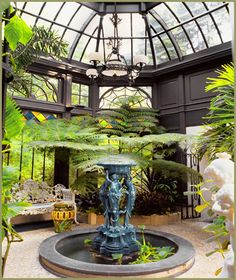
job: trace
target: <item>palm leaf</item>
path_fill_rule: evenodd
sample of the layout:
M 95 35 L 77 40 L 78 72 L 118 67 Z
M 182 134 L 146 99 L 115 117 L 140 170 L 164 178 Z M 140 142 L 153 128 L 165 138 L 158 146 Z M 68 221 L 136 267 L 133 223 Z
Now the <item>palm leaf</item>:
M 232 62 L 229 64 L 222 65 L 223 70 L 219 70 L 215 71 L 218 75 L 218 77 L 216 78 L 207 78 L 208 83 L 206 87 L 205 88 L 206 92 L 211 91 L 219 91 L 219 89 L 223 87 L 227 87 L 234 88 L 234 66 Z

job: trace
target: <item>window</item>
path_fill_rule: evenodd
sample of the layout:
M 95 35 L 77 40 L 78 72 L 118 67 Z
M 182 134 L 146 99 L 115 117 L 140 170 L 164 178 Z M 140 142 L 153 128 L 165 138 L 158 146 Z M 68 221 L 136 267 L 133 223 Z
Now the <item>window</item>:
M 74 105 L 79 105 L 87 107 L 89 106 L 89 86 L 82 84 L 76 83 L 72 83 L 72 89 L 71 104 Z
M 148 86 L 144 87 L 116 87 L 118 88 L 112 87 L 100 87 L 100 91 L 99 95 L 100 97 L 100 101 L 99 108 L 104 108 L 102 109 L 111 108 L 119 108 L 122 102 L 125 101 L 130 101 L 132 105 L 133 108 L 152 108 L 151 97 L 152 99 L 152 87 Z
M 21 80 L 21 78 L 18 78 L 13 81 L 15 82 L 10 83 L 8 89 L 9 94 L 12 96 L 17 96 L 29 98 L 39 100 L 51 102 L 58 102 L 58 84 L 59 80 L 57 78 L 46 76 L 29 73 L 25 73 Z

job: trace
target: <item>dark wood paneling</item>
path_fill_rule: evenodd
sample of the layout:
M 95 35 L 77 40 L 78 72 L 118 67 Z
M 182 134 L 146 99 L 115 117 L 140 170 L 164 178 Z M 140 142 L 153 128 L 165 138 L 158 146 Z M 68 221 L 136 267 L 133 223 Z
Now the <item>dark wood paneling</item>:
M 192 126 L 196 126 L 200 125 L 204 123 L 204 120 L 201 118 L 203 117 L 207 114 L 208 110 L 207 108 L 202 108 L 197 110 L 186 112 L 186 127 Z
M 159 91 L 160 97 L 160 108 L 172 105 L 176 105 L 178 101 L 178 80 L 176 79 L 171 79 L 173 80 L 169 80 L 162 82 L 160 82 L 160 88 L 159 86 L 160 93 Z
M 173 75 L 164 75 L 158 78 L 155 78 L 156 84 L 154 88 L 153 94 L 156 101 L 155 107 L 160 109 L 161 123 L 163 125 L 169 130 L 178 132 L 185 133 L 186 127 L 193 126 L 202 125 L 205 121 L 201 118 L 207 114 L 211 98 L 217 94 L 210 92 L 206 93 L 205 90 L 206 82 L 208 77 L 216 77 L 217 75 L 215 72 L 216 69 L 220 69 L 222 64 L 225 64 L 231 62 L 227 56 L 225 60 L 219 59 L 213 60 L 209 60 L 208 65 L 206 63 L 202 64 L 196 64 L 194 68 L 192 66 L 189 68 L 175 72 L 175 77 Z M 175 96 L 172 95 L 174 92 Z
M 63 104 L 59 103 L 55 103 L 43 101 L 20 97 L 14 97 L 14 99 L 20 108 L 25 109 L 39 111 L 55 113 L 64 113 L 65 111 L 65 107 Z
M 168 115 L 160 115 L 160 121 L 161 125 L 162 125 L 167 128 L 168 132 L 178 132 L 180 131 L 180 127 L 179 114 L 170 114 Z
M 212 93 L 207 93 L 205 92 L 205 88 L 208 76 L 209 77 L 215 77 L 217 76 L 215 72 L 213 71 L 216 69 L 209 69 L 211 70 L 207 70 L 193 73 L 190 74 L 185 76 L 185 87 L 186 99 L 185 101 L 187 104 L 190 103 L 192 104 L 197 101 L 197 102 L 203 99 L 209 99 L 214 96 L 216 95 Z

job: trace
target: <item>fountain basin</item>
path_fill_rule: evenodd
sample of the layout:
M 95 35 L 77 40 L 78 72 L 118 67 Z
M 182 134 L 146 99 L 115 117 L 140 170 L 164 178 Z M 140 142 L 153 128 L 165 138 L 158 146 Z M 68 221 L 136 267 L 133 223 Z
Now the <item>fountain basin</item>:
M 106 264 L 104 260 L 94 257 L 92 253 L 85 247 L 84 242 L 85 239 L 93 239 L 97 234 L 97 230 L 93 229 L 79 229 L 71 232 L 58 234 L 47 239 L 42 242 L 39 249 L 39 259 L 42 266 L 49 271 L 54 274 L 61 277 L 86 277 L 123 276 L 138 276 L 142 277 L 146 275 L 149 277 L 152 275 L 156 277 L 167 277 L 179 275 L 189 269 L 194 264 L 194 259 L 195 251 L 191 243 L 184 239 L 175 235 L 163 232 L 150 230 L 145 230 L 145 239 L 150 242 L 153 246 L 171 246 L 175 248 L 176 253 L 168 258 L 155 262 L 143 264 L 126 264 L 122 265 L 112 264 Z M 137 231 L 137 240 L 141 238 L 139 229 Z

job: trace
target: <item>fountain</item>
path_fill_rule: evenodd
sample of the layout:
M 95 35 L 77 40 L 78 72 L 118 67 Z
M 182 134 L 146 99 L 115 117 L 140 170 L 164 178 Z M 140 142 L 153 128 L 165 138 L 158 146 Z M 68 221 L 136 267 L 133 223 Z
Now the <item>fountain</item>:
M 98 230 L 99 234 L 94 240 L 92 244 L 92 249 L 96 251 L 100 257 L 112 258 L 112 254 L 121 254 L 125 256 L 132 256 L 138 253 L 139 249 L 139 246 L 136 239 L 136 232 L 134 227 L 129 222 L 135 199 L 135 189 L 132 183 L 132 179 L 130 173 L 130 167 L 135 165 L 135 162 L 129 160 L 124 163 L 124 159 L 120 156 L 112 156 L 97 164 L 103 166 L 106 173 L 106 180 L 100 189 L 100 193 L 99 197 L 103 204 L 105 221 L 104 225 L 100 226 Z M 120 209 L 120 203 L 122 199 L 126 201 L 124 209 Z M 123 225 L 120 224 L 121 215 L 124 215 L 124 220 Z
M 191 267 L 194 261 L 194 250 L 191 243 L 175 235 L 157 231 L 145 230 L 145 239 L 154 246 L 170 246 L 174 248 L 175 254 L 165 259 L 155 262 L 140 264 L 128 264 L 138 257 L 140 243 L 136 241 L 141 239 L 141 234 L 129 221 L 135 200 L 135 189 L 132 183 L 131 171 L 131 167 L 136 165 L 134 161 L 128 159 L 123 156 L 118 155 L 108 157 L 97 164 L 104 167 L 106 179 L 100 189 L 99 196 L 103 205 L 105 222 L 97 230 L 91 229 L 80 229 L 70 232 L 64 233 L 48 238 L 40 245 L 39 254 L 40 263 L 49 271 L 59 276 L 65 277 L 112 276 L 153 275 L 156 277 L 162 277 L 176 275 L 182 273 Z M 124 265 L 115 265 L 113 255 L 121 254 Z M 92 240 L 91 251 L 84 246 L 84 240 L 88 238 Z

